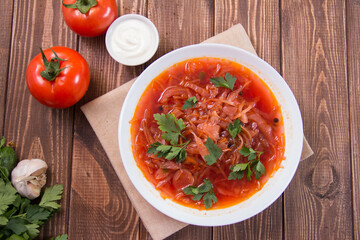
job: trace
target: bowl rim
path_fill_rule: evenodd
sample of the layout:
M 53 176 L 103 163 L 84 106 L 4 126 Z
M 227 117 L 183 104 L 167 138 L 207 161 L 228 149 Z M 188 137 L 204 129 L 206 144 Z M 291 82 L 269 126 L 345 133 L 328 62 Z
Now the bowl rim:
M 144 91 L 138 90 L 144 87 L 144 81 L 148 81 L 145 86 L 144 90 L 153 79 L 146 79 L 148 74 L 153 71 L 158 72 L 155 76 L 159 75 L 164 70 L 178 62 L 198 57 L 202 57 L 202 55 L 189 57 L 184 59 L 179 59 L 178 54 L 188 51 L 196 55 L 196 51 L 200 49 L 205 50 L 208 48 L 220 48 L 221 50 L 234 51 L 247 58 L 259 63 L 261 67 L 267 67 L 266 71 L 270 71 L 272 76 L 279 80 L 286 91 L 286 101 L 289 101 L 294 109 L 293 109 L 296 126 L 295 132 L 296 138 L 293 139 L 295 142 L 292 153 L 295 157 L 290 158 L 294 160 L 288 168 L 279 170 L 266 182 L 262 189 L 246 200 L 232 207 L 223 209 L 219 209 L 219 214 L 216 215 L 218 210 L 201 210 L 194 209 L 187 212 L 185 211 L 189 209 L 168 199 L 162 199 L 161 203 L 150 194 L 143 191 L 144 185 L 132 174 L 133 168 L 127 164 L 127 161 L 122 160 L 126 172 L 135 188 L 146 201 L 155 208 L 164 214 L 179 221 L 195 225 L 204 226 L 221 226 L 243 221 L 254 216 L 270 206 L 275 201 L 279 198 L 288 186 L 294 176 L 300 161 L 303 143 L 303 125 L 300 110 L 296 100 L 291 90 L 285 81 L 277 71 L 269 64 L 257 56 L 245 50 L 229 45 L 213 43 L 204 43 L 200 44 L 191 45 L 174 50 L 164 55 L 155 61 L 141 73 L 130 89 L 123 103 L 119 119 L 118 132 L 118 139 L 120 154 L 122 159 L 126 159 L 131 156 L 131 160 L 135 162 L 131 149 L 129 154 L 127 146 L 131 147 L 131 142 L 123 137 L 123 130 L 126 124 L 131 125 L 123 119 L 125 119 L 125 114 L 129 114 L 128 109 L 131 104 L 136 108 L 138 101 L 134 105 L 130 96 L 135 94 L 140 98 Z M 280 170 L 284 176 L 279 183 L 275 192 L 270 194 L 271 198 L 266 198 L 261 206 L 247 212 L 234 220 L 234 212 L 238 211 L 242 204 L 257 195 L 260 195 L 255 200 L 264 198 L 262 192 L 272 178 L 280 174 Z M 203 57 L 215 57 L 232 60 L 232 59 L 225 56 L 215 56 L 211 55 Z M 142 172 L 135 163 L 143 178 L 147 181 Z M 178 59 L 175 61 L 167 62 L 172 58 Z M 192 215 L 192 213 L 200 214 L 202 216 Z M 233 216 L 230 220 L 225 216 Z M 132 117 L 134 112 L 130 112 Z M 182 214 L 181 210 L 186 212 Z M 286 151 L 287 145 L 284 146 Z M 216 218 L 210 217 L 211 216 L 216 216 Z M 224 215 L 220 212 L 225 212 Z

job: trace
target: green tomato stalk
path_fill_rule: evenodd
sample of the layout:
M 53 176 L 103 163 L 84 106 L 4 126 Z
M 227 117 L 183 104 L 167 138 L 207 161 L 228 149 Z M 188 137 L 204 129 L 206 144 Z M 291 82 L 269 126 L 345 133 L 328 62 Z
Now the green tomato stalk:
M 77 0 L 75 3 L 71 4 L 64 4 L 63 2 L 63 6 L 65 6 L 67 8 L 71 8 L 78 9 L 82 14 L 86 14 L 90 9 L 91 8 L 97 5 L 97 0 Z

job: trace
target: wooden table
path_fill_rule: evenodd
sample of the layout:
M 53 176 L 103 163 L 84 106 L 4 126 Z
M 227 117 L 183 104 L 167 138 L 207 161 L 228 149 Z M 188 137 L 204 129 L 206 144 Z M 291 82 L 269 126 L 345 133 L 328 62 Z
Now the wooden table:
M 0 15 L 1 28 L 0 41 L 0 134 L 15 142 L 16 151 L 20 159 L 33 158 L 42 158 L 49 164 L 48 184 L 62 183 L 65 187 L 61 212 L 42 228 L 40 238 L 44 239 L 68 232 L 70 239 L 151 239 L 129 200 L 95 134 L 79 107 L 128 81 L 139 74 L 148 64 L 164 54 L 179 47 L 200 42 L 240 22 L 245 27 L 259 55 L 277 69 L 285 78 L 296 96 L 302 112 L 305 135 L 316 154 L 301 163 L 295 176 L 287 190 L 272 206 L 253 218 L 237 224 L 221 227 L 206 227 L 188 226 L 169 238 L 174 239 L 360 239 L 360 131 L 360 106 L 359 101 L 360 87 L 360 0 L 308 0 L 304 1 L 294 0 L 185 0 L 118 0 L 119 14 L 136 13 L 145 15 L 157 26 L 160 36 L 160 46 L 154 58 L 146 64 L 138 67 L 125 67 L 114 61 L 105 50 L 104 37 L 84 38 L 73 33 L 63 21 L 60 1 L 40 0 L 1 0 Z M 57 45 L 67 46 L 80 52 L 87 60 L 91 68 L 91 84 L 85 97 L 73 107 L 62 110 L 51 109 L 38 103 L 28 92 L 25 82 L 25 70 L 30 60 L 39 53 L 39 46 L 45 48 Z

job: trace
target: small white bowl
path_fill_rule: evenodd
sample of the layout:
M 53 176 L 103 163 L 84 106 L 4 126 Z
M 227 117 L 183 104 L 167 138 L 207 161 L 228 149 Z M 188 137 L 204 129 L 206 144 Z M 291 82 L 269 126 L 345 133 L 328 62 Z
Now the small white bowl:
M 258 57 L 242 49 L 226 45 L 216 44 L 200 44 L 185 47 L 175 50 L 163 56 L 151 64 L 138 78 L 132 86 L 127 95 L 122 108 L 119 121 L 118 136 L 120 152 L 124 166 L 128 175 L 135 187 L 146 200 L 154 207 L 163 213 L 177 220 L 194 225 L 207 226 L 218 226 L 236 223 L 247 219 L 259 213 L 271 205 L 284 191 L 294 176 L 300 160 L 303 142 L 303 126 L 300 111 L 295 98 L 289 87 L 279 73 L 267 63 Z M 236 205 L 224 209 L 206 210 L 199 210 L 183 206 L 168 199 L 163 199 L 153 185 L 146 179 L 134 160 L 131 144 L 130 127 L 129 121 L 133 118 L 135 109 L 140 98 L 149 83 L 164 70 L 176 63 L 196 57 L 215 57 L 232 60 L 245 66 L 254 72 L 266 83 L 273 93 L 281 106 L 284 124 L 285 140 L 285 154 L 286 159 L 282 161 L 282 167 L 276 171 L 274 175 L 268 180 L 261 190 L 248 199 Z
M 105 42 L 107 50 L 113 59 L 122 64 L 129 66 L 134 66 L 142 64 L 148 61 L 156 53 L 159 43 L 159 34 L 154 24 L 147 18 L 141 15 L 135 14 L 126 14 L 116 19 L 109 27 L 106 34 Z

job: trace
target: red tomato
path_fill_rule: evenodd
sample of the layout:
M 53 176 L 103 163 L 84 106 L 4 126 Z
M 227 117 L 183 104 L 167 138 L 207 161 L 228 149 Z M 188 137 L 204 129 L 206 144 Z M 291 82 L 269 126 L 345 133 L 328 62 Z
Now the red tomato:
M 50 74 L 46 75 L 45 70 L 44 60 L 41 53 L 34 57 L 29 64 L 26 71 L 26 83 L 31 94 L 41 103 L 48 106 L 56 108 L 64 108 L 72 106 L 82 98 L 86 92 L 88 88 L 90 80 L 90 72 L 89 67 L 85 59 L 76 51 L 66 47 L 56 46 L 58 47 L 53 47 L 44 51 L 47 60 L 53 68 L 48 66 Z M 51 78 L 54 80 L 48 80 L 44 77 Z M 54 64 L 50 62 L 53 60 Z
M 93 37 L 98 36 L 104 34 L 110 25 L 118 16 L 118 11 L 117 6 L 115 0 L 63 0 L 62 12 L 66 23 L 74 32 L 82 36 L 87 37 Z M 87 5 L 80 5 L 85 3 Z

